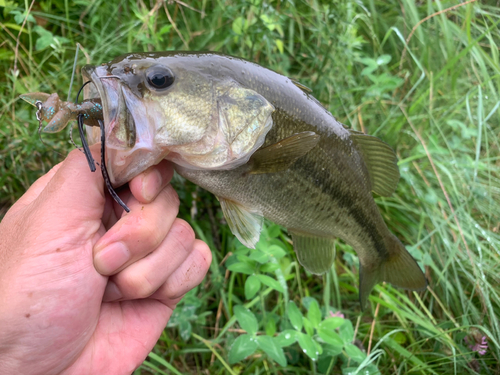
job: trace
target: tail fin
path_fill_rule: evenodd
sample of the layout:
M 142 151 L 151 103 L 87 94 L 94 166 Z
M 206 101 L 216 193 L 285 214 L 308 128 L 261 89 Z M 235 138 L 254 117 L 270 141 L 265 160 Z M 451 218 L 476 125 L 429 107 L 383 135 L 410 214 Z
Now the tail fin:
M 409 253 L 401 242 L 395 236 L 391 234 L 391 238 L 387 241 L 391 244 L 388 249 L 389 257 L 381 263 L 379 267 L 370 269 L 363 266 L 360 261 L 360 299 L 361 307 L 364 308 L 368 299 L 369 294 L 374 286 L 381 281 L 386 281 L 397 287 L 409 290 L 421 291 L 426 289 L 427 285 L 427 281 L 423 273 L 415 260 Z

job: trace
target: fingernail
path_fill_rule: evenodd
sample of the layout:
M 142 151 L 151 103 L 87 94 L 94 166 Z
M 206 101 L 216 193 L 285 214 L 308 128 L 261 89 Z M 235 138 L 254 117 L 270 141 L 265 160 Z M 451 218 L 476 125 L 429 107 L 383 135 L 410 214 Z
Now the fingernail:
M 105 290 L 103 297 L 103 302 L 109 302 L 117 300 L 122 298 L 122 295 L 119 289 L 115 283 L 111 281 L 108 281 Z
M 128 249 L 124 244 L 120 242 L 116 242 L 107 246 L 96 254 L 94 257 L 94 265 L 96 269 L 100 274 L 105 275 L 109 275 L 114 273 L 118 269 L 126 263 L 130 258 L 130 253 Z
M 144 177 L 142 183 L 142 190 L 143 198 L 149 202 L 150 202 L 158 195 L 162 182 L 162 178 L 159 171 L 156 169 L 154 169 Z

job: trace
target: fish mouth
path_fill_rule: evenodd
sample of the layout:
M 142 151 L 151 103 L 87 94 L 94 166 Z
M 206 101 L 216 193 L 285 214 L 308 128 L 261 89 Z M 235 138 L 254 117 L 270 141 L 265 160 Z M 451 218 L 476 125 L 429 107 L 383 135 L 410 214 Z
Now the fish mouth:
M 105 130 L 105 159 L 111 183 L 115 187 L 121 186 L 146 169 L 162 160 L 168 152 L 155 147 L 154 140 L 158 118 L 158 111 L 151 105 L 146 105 L 142 98 L 130 90 L 123 78 L 110 74 L 107 65 L 95 66 L 86 65 L 82 70 L 82 75 L 84 82 L 90 81 L 92 83 L 85 86 L 83 94 L 85 99 L 100 98 L 103 109 L 103 118 Z M 100 142 L 101 133 L 99 128 L 87 126 L 87 137 L 90 144 Z

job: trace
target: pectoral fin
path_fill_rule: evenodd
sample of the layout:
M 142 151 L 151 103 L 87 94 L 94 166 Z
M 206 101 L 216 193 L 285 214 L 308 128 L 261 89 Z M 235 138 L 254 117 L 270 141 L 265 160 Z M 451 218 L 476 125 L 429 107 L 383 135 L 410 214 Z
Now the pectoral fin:
M 256 151 L 249 160 L 250 169 L 249 174 L 256 174 L 273 173 L 286 170 L 299 158 L 303 156 L 316 146 L 319 141 L 320 136 L 313 132 L 309 131 L 295 134 L 276 143 Z
M 299 262 L 305 269 L 314 274 L 322 274 L 328 271 L 331 267 L 334 261 L 335 254 L 334 251 L 334 239 L 330 238 L 324 238 L 293 231 L 290 231 L 292 237 L 294 249 L 297 255 Z
M 218 197 L 225 218 L 232 232 L 241 242 L 241 243 L 249 248 L 255 248 L 255 244 L 258 242 L 263 222 L 263 216 L 258 212 L 253 212 L 239 204 L 223 198 Z

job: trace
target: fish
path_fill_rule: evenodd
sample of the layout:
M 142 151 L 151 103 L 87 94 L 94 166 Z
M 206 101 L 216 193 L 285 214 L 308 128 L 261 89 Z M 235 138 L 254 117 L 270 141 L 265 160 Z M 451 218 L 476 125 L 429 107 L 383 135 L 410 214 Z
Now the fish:
M 84 97 L 89 108 L 76 108 L 48 130 L 61 130 L 78 113 L 87 113 L 88 137 L 90 144 L 100 140 L 100 131 L 92 123 L 94 118 L 102 118 L 105 124 L 106 156 L 110 179 L 114 186 L 122 185 L 147 168 L 165 159 L 172 161 L 178 174 L 214 194 L 220 202 L 222 211 L 233 234 L 248 248 L 256 248 L 265 217 L 286 228 L 291 236 L 298 261 L 310 273 L 320 275 L 330 270 L 334 261 L 334 247 L 337 237 L 355 249 L 359 260 L 359 297 L 362 308 L 366 305 L 371 291 L 377 283 L 384 281 L 403 289 L 421 291 L 426 289 L 427 281 L 421 269 L 402 243 L 388 228 L 373 197 L 374 193 L 388 198 L 395 191 L 400 177 L 395 153 L 390 146 L 378 138 L 349 128 L 339 122 L 312 94 L 311 90 L 293 79 L 244 59 L 211 52 L 157 52 L 153 53 L 130 53 L 100 65 L 85 65 L 82 70 L 83 80 L 92 82 L 84 87 Z M 25 99 L 33 104 L 35 95 Z M 63 109 L 71 104 L 59 104 Z

